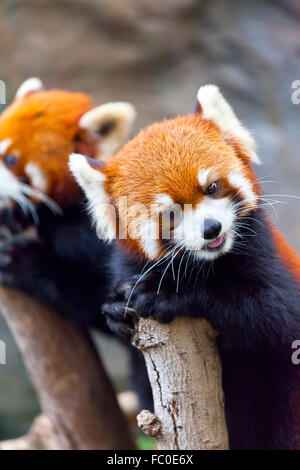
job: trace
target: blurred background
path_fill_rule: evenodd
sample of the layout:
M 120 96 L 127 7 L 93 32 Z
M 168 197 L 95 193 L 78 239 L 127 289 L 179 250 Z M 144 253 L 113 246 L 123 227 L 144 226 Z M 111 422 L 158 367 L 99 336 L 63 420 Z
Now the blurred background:
M 279 194 L 300 196 L 300 104 L 292 104 L 292 83 L 300 78 L 300 2 L 296 0 L 254 0 L 247 2 L 235 0 L 70 0 L 0 0 L 0 79 L 6 81 L 8 105 L 21 81 L 31 76 L 39 76 L 48 88 L 62 88 L 90 93 L 96 105 L 112 100 L 129 100 L 137 107 L 138 115 L 135 131 L 154 120 L 193 111 L 197 89 L 201 84 L 214 83 L 218 85 L 245 124 L 251 129 L 258 143 L 259 152 L 264 164 L 257 170 L 266 180 L 275 182 L 264 185 L 266 194 Z M 38 406 L 18 352 L 0 315 L 0 339 L 7 342 L 7 365 L 0 365 L 0 440 L 11 438 L 24 433 L 38 412 Z M 293 246 L 300 252 L 300 200 L 275 196 L 284 203 L 275 206 L 274 218 Z M 101 348 L 118 391 L 128 388 L 127 360 L 119 346 L 100 338 Z

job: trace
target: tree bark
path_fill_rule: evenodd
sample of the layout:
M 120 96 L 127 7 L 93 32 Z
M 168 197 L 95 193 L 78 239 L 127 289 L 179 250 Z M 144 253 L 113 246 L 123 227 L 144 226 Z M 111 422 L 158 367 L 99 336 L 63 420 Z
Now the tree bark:
M 38 397 L 43 412 L 51 421 L 57 438 L 58 448 L 70 450 L 81 449 L 134 449 L 134 445 L 125 419 L 118 405 L 115 394 L 87 331 L 79 328 L 54 311 L 34 301 L 18 291 L 0 288 L 0 308 L 10 328 L 22 355 Z
M 224 409 L 224 402 L 221 377 L 221 365 L 216 342 L 217 334 L 207 321 L 181 317 L 169 324 L 160 324 L 151 319 L 140 319 L 137 326 L 137 330 L 134 337 L 134 344 L 143 351 L 153 392 L 155 411 L 155 415 L 146 411 L 141 412 L 138 418 L 138 423 L 145 433 L 155 437 L 158 449 L 195 450 L 228 449 L 228 440 Z

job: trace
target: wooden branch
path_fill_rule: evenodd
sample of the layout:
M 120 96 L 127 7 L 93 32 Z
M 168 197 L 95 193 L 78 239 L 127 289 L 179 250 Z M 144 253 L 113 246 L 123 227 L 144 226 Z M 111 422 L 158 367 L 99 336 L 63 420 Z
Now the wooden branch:
M 228 439 L 224 411 L 224 402 L 221 378 L 221 364 L 217 349 L 216 338 L 217 334 L 206 320 L 199 320 L 181 317 L 169 324 L 161 324 L 151 319 L 140 319 L 137 326 L 137 330 L 134 337 L 134 344 L 143 351 L 153 392 L 155 411 L 155 415 L 146 411 L 141 412 L 138 418 L 138 424 L 146 433 L 155 437 L 158 449 L 193 450 L 228 449 Z
M 0 442 L 0 450 L 54 450 L 59 447 L 54 429 L 48 417 L 44 415 L 39 415 L 34 421 L 27 434 L 18 438 L 4 441 Z
M 34 301 L 18 291 L 0 288 L 0 310 L 6 319 L 22 355 L 38 397 L 43 413 L 50 419 L 57 437 L 58 449 L 134 449 L 134 445 L 125 419 L 118 405 L 115 394 L 92 342 L 87 332 L 77 327 L 54 311 Z

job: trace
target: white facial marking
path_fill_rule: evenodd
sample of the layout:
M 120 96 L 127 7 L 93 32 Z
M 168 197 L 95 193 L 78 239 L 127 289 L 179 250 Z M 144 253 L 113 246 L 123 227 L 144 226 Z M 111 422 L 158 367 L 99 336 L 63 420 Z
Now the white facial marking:
M 0 163 L 0 207 L 5 207 L 10 205 L 11 199 L 15 199 L 21 197 L 21 186 L 19 182 L 13 175 L 5 166 L 1 161 Z
M 233 236 L 230 230 L 234 221 L 234 210 L 232 202 L 229 198 L 214 199 L 206 198 L 194 210 L 191 205 L 189 207 L 185 206 L 182 217 L 182 221 L 174 230 L 174 238 L 178 243 L 179 246 L 183 246 L 187 249 L 195 252 L 196 256 L 203 259 L 214 259 L 220 255 L 229 251 L 232 246 Z M 205 250 L 205 245 L 209 242 L 203 238 L 204 220 L 209 218 L 213 218 L 219 221 L 222 225 L 222 230 L 219 236 L 226 235 L 226 242 L 223 248 L 218 251 L 212 252 Z
M 238 172 L 232 172 L 228 175 L 228 179 L 231 185 L 239 189 L 241 195 L 245 198 L 245 202 L 252 206 L 255 206 L 257 201 L 257 197 L 253 190 L 251 183 L 248 180 L 242 173 Z
M 207 186 L 206 185 L 208 176 L 210 172 L 210 169 L 207 169 L 199 171 L 198 178 L 199 184 L 203 187 Z
M 89 164 L 84 156 L 79 154 L 70 154 L 69 167 L 79 185 L 81 186 L 85 193 L 89 202 L 89 209 L 92 215 L 96 228 L 98 237 L 107 241 L 112 241 L 116 236 L 116 216 L 114 208 L 110 201 L 110 200 L 105 191 L 104 185 L 106 178 L 104 174 L 100 171 L 93 169 Z
M 171 207 L 174 203 L 173 199 L 167 194 L 166 193 L 162 193 L 157 195 L 155 201 L 158 206 L 158 210 L 164 210 Z
M 12 143 L 11 139 L 7 139 L 0 141 L 0 154 L 4 155 L 11 144 Z
M 35 77 L 31 77 L 23 82 L 19 88 L 16 93 L 16 99 L 19 99 L 30 93 L 42 90 L 44 89 L 44 85 L 40 79 Z
M 32 163 L 28 163 L 25 168 L 25 172 L 29 178 L 33 187 L 45 193 L 47 190 L 48 184 L 44 173 L 43 170 L 36 165 Z
M 107 135 L 99 136 L 99 148 L 101 160 L 107 160 L 120 146 L 128 136 L 134 120 L 136 116 L 136 112 L 134 108 L 131 104 L 124 102 L 114 102 L 104 104 L 92 109 L 82 116 L 79 122 L 80 127 L 96 134 L 98 134 L 101 126 L 111 122 L 113 125 Z
M 249 157 L 254 163 L 259 164 L 260 162 L 259 158 L 256 152 L 256 144 L 249 131 L 242 125 L 229 104 L 215 85 L 204 85 L 198 91 L 197 98 L 202 110 L 204 120 L 205 119 L 211 120 L 219 126 L 224 135 L 233 136 L 242 146 Z
M 140 237 L 142 248 L 147 255 L 151 259 L 155 259 L 158 255 L 159 251 L 158 242 L 157 223 L 149 219 L 141 223 L 140 233 Z

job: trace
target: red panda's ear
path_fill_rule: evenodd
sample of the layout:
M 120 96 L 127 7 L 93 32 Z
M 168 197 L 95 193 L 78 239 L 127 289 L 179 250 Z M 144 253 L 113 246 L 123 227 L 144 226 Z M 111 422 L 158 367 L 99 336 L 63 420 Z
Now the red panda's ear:
M 256 151 L 256 145 L 254 140 L 250 133 L 242 124 L 237 117 L 229 104 L 215 85 L 205 85 L 198 90 L 197 99 L 197 105 L 195 111 L 200 113 L 204 119 L 207 119 L 212 121 L 218 125 L 225 139 L 231 140 L 234 139 L 241 146 L 243 150 L 248 156 L 250 161 L 259 165 L 260 161 Z
M 106 161 L 117 150 L 128 136 L 131 130 L 136 114 L 134 107 L 130 104 L 125 102 L 116 102 L 114 103 L 108 103 L 94 108 L 82 116 L 79 123 L 80 128 L 87 130 L 99 139 L 99 158 Z
M 71 154 L 69 160 L 69 167 L 76 180 L 83 190 L 89 202 L 89 208 L 97 230 L 98 237 L 107 241 L 112 241 L 116 235 L 116 222 L 115 209 L 110 197 L 106 192 L 105 188 L 106 176 L 104 172 L 106 166 L 104 162 L 94 160 L 79 154 Z
M 44 85 L 40 79 L 35 77 L 31 77 L 23 82 L 16 92 L 15 99 L 20 99 L 29 94 L 40 91 L 44 89 Z

